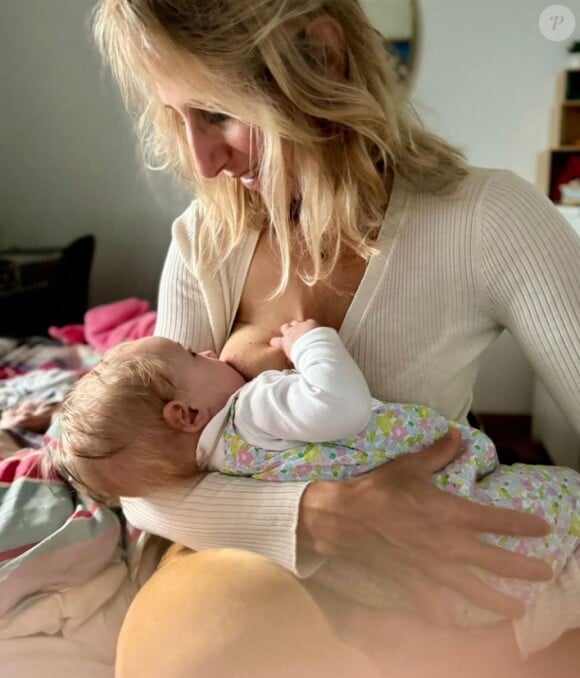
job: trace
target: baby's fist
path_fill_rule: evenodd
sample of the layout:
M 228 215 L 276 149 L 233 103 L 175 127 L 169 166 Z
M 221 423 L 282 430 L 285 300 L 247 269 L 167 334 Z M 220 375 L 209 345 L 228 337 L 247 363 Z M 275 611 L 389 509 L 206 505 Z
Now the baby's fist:
M 294 343 L 302 336 L 312 330 L 320 326 L 319 323 L 312 319 L 308 319 L 301 321 L 292 321 L 281 326 L 280 331 L 282 336 L 274 337 L 270 340 L 270 344 L 274 347 L 284 351 L 288 359 L 291 360 L 290 355 Z

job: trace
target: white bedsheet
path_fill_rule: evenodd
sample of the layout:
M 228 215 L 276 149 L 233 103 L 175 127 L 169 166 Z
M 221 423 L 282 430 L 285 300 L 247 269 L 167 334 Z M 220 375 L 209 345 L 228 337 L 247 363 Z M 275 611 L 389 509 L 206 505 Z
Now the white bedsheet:
M 31 600 L 29 606 L 15 615 L 5 615 L 0 620 L 0 678 L 113 678 L 115 653 L 117 637 L 126 612 L 135 593 L 135 584 L 131 581 L 125 563 L 113 563 L 83 585 Z

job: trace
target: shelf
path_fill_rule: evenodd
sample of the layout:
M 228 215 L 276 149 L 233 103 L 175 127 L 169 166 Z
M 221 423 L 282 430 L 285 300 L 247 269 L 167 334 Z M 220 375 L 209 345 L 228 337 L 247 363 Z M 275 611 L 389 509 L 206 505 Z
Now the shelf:
M 547 192 L 551 200 L 556 204 L 561 204 L 560 184 L 566 183 L 579 174 L 580 168 L 580 145 L 551 149 L 549 157 L 549 167 Z
M 565 69 L 559 81 L 562 86 L 558 102 L 559 114 L 558 136 L 554 140 L 559 146 L 552 147 L 546 155 L 547 159 L 546 187 L 549 198 L 557 205 L 562 203 L 562 196 L 560 186 L 567 187 L 571 181 L 580 177 L 580 68 Z M 570 192 L 566 189 L 566 193 Z
M 580 97 L 580 69 L 567 70 L 565 74 L 564 91 L 564 101 L 577 101 Z

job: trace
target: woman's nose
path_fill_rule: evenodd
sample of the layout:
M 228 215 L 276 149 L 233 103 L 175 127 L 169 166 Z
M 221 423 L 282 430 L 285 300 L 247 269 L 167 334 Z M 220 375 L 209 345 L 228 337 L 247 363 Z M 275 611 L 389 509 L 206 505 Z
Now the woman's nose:
M 196 125 L 188 125 L 187 130 L 187 138 L 190 150 L 192 154 L 197 171 L 204 178 L 210 179 L 216 177 L 226 166 L 229 159 L 229 148 L 227 144 L 224 140 L 220 129 L 216 127 Z

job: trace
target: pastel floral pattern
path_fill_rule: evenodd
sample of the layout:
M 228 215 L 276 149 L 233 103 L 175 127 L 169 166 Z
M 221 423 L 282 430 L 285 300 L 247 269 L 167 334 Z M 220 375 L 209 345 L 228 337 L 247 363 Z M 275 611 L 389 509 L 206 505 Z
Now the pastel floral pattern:
M 420 451 L 444 435 L 450 427 L 459 428 L 465 443 L 465 451 L 458 459 L 434 476 L 433 480 L 441 489 L 482 504 L 489 504 L 535 514 L 545 519 L 553 528 L 549 535 L 541 538 L 523 538 L 483 534 L 482 540 L 525 555 L 542 559 L 550 564 L 556 577 L 580 544 L 580 474 L 567 468 L 518 464 L 510 466 L 500 465 L 493 442 L 481 431 L 449 421 L 429 407 L 405 404 L 387 404 L 374 399 L 372 415 L 367 427 L 352 438 L 317 444 L 306 444 L 283 451 L 272 451 L 249 445 L 237 432 L 234 421 L 235 400 L 232 405 L 228 422 L 224 431 L 225 455 L 221 472 L 271 481 L 295 481 L 345 479 L 360 475 L 402 455 Z M 499 589 L 527 602 L 546 584 L 533 584 L 520 580 L 508 580 L 482 571 L 481 577 Z

